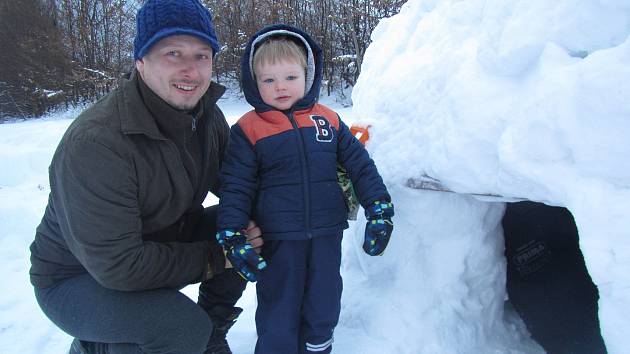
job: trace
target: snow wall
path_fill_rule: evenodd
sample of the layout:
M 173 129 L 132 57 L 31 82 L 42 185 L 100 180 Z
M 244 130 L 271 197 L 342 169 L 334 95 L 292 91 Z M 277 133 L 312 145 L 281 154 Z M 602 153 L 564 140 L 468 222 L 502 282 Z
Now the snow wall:
M 501 219 L 505 205 L 469 196 L 475 193 L 493 193 L 509 198 L 524 198 L 570 209 L 580 232 L 580 245 L 590 274 L 600 293 L 599 309 L 602 334 L 610 353 L 623 353 L 630 337 L 630 142 L 630 2 L 609 0 L 492 0 L 411 0 L 393 17 L 382 20 L 373 33 L 353 95 L 353 112 L 357 120 L 372 125 L 368 148 L 391 191 L 396 208 L 394 235 L 385 256 L 373 258 L 360 253 L 364 218 L 354 224 L 344 242 L 344 299 L 352 299 L 352 303 L 344 302 L 341 321 L 344 326 L 373 334 L 374 340 L 356 349 L 359 353 L 515 353 L 529 350 L 517 323 L 504 315 L 505 285 L 505 265 Z M 406 187 L 409 179 L 424 175 L 432 176 L 459 194 L 416 190 Z

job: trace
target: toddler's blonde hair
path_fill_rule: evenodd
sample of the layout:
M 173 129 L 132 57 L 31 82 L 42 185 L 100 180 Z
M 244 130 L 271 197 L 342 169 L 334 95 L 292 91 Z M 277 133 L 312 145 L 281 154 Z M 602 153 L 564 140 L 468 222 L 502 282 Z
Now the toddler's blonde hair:
M 259 45 L 254 52 L 253 63 L 254 75 L 263 64 L 274 64 L 281 61 L 292 61 L 303 67 L 306 73 L 307 61 L 307 56 L 305 48 L 304 48 L 293 41 L 283 37 L 272 37 Z

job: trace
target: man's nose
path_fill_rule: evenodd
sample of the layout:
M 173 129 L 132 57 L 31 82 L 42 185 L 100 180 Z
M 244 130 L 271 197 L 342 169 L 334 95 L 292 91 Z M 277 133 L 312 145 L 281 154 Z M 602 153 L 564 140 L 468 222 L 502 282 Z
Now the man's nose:
M 181 71 L 186 75 L 191 76 L 193 77 L 199 73 L 198 67 L 193 59 L 183 59 L 181 63 Z

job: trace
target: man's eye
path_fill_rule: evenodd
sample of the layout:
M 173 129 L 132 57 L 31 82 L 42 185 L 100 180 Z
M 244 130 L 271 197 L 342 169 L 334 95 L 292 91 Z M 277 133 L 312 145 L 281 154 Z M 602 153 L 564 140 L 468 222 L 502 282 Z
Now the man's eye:
M 200 54 L 199 56 L 198 54 L 198 59 L 203 60 L 207 60 L 211 57 L 208 55 L 204 54 Z
M 179 51 L 173 50 L 168 52 L 167 51 L 167 56 L 179 57 L 180 55 Z

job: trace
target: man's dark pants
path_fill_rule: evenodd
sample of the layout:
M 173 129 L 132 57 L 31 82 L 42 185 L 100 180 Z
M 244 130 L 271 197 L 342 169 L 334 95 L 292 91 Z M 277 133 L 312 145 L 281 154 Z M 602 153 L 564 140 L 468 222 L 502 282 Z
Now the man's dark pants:
M 178 290 L 165 288 L 145 291 L 125 292 L 104 288 L 88 274 L 74 277 L 60 282 L 51 287 L 35 290 L 36 298 L 44 312 L 57 326 L 70 335 L 83 341 L 109 344 L 93 347 L 98 352 L 117 353 L 204 353 L 213 328 L 209 315 L 213 317 L 228 313 L 245 290 L 246 282 L 233 270 L 227 270 L 212 279 L 201 283 L 199 293 L 199 306 Z M 200 220 L 195 224 L 193 240 L 213 240 L 216 229 L 216 207 L 205 208 Z

